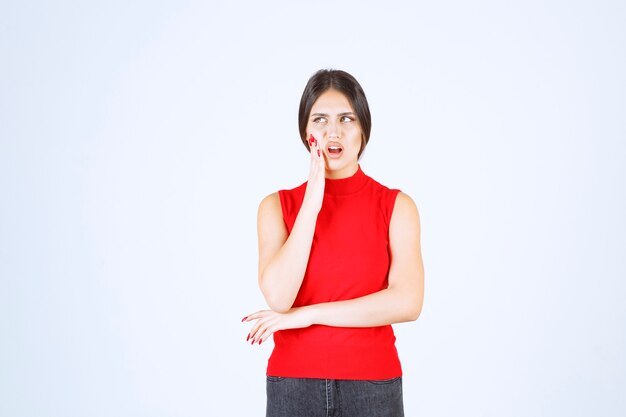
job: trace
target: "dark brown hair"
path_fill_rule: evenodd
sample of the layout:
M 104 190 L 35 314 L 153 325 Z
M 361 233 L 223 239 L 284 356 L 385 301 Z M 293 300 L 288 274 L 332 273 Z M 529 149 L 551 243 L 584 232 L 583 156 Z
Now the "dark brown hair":
M 306 129 L 312 106 L 321 95 L 328 90 L 333 89 L 341 93 L 347 98 L 356 114 L 357 120 L 359 122 L 362 132 L 361 148 L 358 155 L 360 157 L 368 142 L 371 130 L 371 117 L 368 103 L 364 91 L 356 79 L 351 75 L 345 71 L 329 69 L 322 69 L 313 74 L 308 81 L 304 89 L 300 102 L 298 118 L 300 135 L 305 147 L 309 150 L 308 138 L 306 136 Z

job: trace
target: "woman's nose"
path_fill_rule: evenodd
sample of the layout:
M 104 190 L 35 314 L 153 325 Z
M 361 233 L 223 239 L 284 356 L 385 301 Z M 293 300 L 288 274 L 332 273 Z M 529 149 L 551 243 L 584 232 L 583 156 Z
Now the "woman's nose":
M 327 133 L 326 131 L 327 136 L 329 139 L 334 138 L 340 138 L 340 127 L 335 123 L 330 123 L 327 128 Z

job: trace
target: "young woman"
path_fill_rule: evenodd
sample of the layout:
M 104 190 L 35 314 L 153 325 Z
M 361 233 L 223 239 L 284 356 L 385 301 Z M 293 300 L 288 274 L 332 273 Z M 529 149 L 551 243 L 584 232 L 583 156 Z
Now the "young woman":
M 309 79 L 302 96 L 299 111 L 300 136 L 310 155 L 309 181 L 291 190 L 282 190 L 263 199 L 258 209 L 259 284 L 270 310 L 257 311 L 242 320 L 253 324 L 247 341 L 260 344 L 273 335 L 275 345 L 267 367 L 267 417 L 348 416 L 403 416 L 402 372 L 391 324 L 416 320 L 420 314 L 423 301 L 424 276 L 420 245 L 420 224 L 418 210 L 410 197 L 396 189 L 389 189 L 363 173 L 358 161 L 369 140 L 371 120 L 366 96 L 356 79 L 346 72 L 337 70 L 320 70 Z

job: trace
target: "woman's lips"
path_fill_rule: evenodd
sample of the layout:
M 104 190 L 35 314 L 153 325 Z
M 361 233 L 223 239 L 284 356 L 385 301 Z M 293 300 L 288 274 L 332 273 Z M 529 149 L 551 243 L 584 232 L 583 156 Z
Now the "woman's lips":
M 328 142 L 325 147 L 327 157 L 333 159 L 335 159 L 341 157 L 343 150 L 343 148 L 339 143 L 335 142 Z

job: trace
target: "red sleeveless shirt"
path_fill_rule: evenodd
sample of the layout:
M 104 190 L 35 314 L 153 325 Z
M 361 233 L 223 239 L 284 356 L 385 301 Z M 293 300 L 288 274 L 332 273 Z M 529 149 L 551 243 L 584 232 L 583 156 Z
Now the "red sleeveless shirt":
M 302 284 L 294 303 L 294 307 L 357 298 L 387 288 L 390 259 L 388 235 L 389 225 L 398 190 L 385 187 L 363 173 L 359 165 L 357 172 L 349 178 L 334 180 L 326 179 L 325 190 L 322 207 L 318 215 L 309 260 Z M 401 376 L 402 372 L 395 344 L 395 336 L 391 325 L 362 328 L 346 328 L 314 325 L 307 328 L 285 330 L 274 333 L 274 349 L 268 361 L 267 375 L 289 377 L 362 380 L 367 379 L 386 379 Z M 302 203 L 307 182 L 293 189 L 279 191 L 284 221 L 290 234 Z

